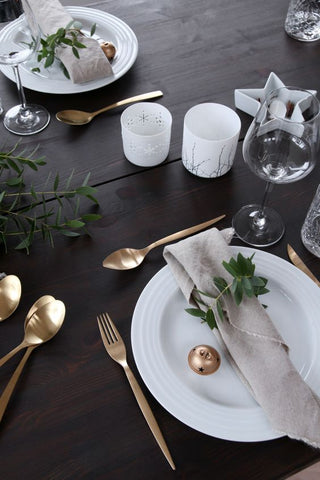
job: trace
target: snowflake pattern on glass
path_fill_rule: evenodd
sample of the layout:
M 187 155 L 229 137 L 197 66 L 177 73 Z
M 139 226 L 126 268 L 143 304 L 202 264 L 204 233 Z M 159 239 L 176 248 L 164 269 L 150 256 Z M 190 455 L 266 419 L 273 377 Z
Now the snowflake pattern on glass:
M 140 166 L 153 166 L 158 164 L 165 160 L 168 154 L 169 150 L 171 135 L 171 128 L 172 118 L 170 112 L 162 105 L 144 102 L 140 104 L 136 104 L 129 107 L 123 113 L 121 118 L 123 146 L 126 158 L 133 163 Z

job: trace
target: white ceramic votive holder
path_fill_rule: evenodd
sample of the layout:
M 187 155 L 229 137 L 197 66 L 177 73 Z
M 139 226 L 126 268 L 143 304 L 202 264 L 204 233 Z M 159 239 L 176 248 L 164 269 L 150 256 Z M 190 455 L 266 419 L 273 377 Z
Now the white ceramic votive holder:
M 167 158 L 169 151 L 171 136 L 172 117 L 167 108 L 157 103 L 141 102 L 130 106 L 121 114 L 121 128 L 124 154 L 129 161 L 136 165 L 146 167 L 151 167 L 159 164 Z
M 184 120 L 182 156 L 182 160 L 186 169 L 197 176 L 207 178 L 213 178 L 221 176 L 228 172 L 233 164 L 235 154 L 241 126 L 241 122 L 239 116 L 230 108 L 221 104 L 211 103 L 203 103 L 192 107 L 186 114 Z

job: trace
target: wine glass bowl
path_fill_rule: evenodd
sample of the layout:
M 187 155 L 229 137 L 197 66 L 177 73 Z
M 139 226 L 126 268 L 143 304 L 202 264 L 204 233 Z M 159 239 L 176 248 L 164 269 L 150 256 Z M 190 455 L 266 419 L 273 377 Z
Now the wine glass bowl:
M 283 184 L 298 181 L 310 173 L 315 166 L 319 147 L 319 103 L 316 97 L 308 91 L 293 87 L 282 87 L 269 93 L 260 108 L 248 130 L 243 143 L 243 155 L 245 163 L 255 175 L 267 182 L 265 194 L 261 205 L 248 205 L 241 208 L 233 218 L 233 226 L 238 237 L 248 244 L 259 247 L 272 245 L 280 239 L 284 232 L 284 225 L 279 213 L 265 205 L 273 184 Z
M 40 41 L 40 31 L 35 22 L 36 21 L 32 21 L 32 31 L 24 18 L 23 22 L 20 18 L 12 21 L 13 18 L 17 18 L 20 12 L 17 8 L 17 0 L 6 0 L 6 17 L 0 17 L 0 65 L 6 65 L 13 68 L 20 100 L 20 104 L 13 107 L 7 111 L 4 117 L 4 126 L 13 133 L 20 135 L 28 135 L 40 132 L 48 125 L 50 119 L 50 115 L 44 107 L 36 105 L 27 104 L 19 72 L 19 64 L 24 63 L 31 59 L 36 54 Z M 33 19 L 31 8 L 28 14 L 29 19 Z M 28 5 L 27 0 L 24 0 L 26 5 Z M 14 29 L 14 35 L 11 34 Z M 11 32 L 10 36 L 7 32 Z

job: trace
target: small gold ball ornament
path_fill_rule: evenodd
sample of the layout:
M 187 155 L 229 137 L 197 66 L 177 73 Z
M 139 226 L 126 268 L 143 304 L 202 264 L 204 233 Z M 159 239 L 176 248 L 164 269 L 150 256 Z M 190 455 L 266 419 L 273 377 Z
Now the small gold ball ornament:
M 197 373 L 201 375 L 208 375 L 214 373 L 220 367 L 221 359 L 219 353 L 213 347 L 206 345 L 200 345 L 191 349 L 188 356 L 188 362 L 191 369 Z
M 116 49 L 114 45 L 110 42 L 104 42 L 100 44 L 100 46 L 108 60 L 113 60 L 114 57 L 116 53 Z

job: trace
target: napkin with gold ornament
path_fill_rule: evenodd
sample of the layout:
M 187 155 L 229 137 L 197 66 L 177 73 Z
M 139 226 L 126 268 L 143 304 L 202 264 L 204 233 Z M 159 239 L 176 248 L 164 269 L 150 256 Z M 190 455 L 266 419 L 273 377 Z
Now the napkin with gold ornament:
M 291 438 L 303 441 L 315 447 L 320 447 L 320 399 L 303 380 L 289 358 L 287 346 L 277 331 L 268 314 L 255 295 L 249 298 L 245 296 L 238 306 L 232 295 L 223 295 L 220 302 L 221 310 L 215 317 L 219 339 L 228 351 L 232 363 L 240 377 L 265 412 L 274 430 Z M 214 228 L 164 248 L 164 256 L 182 292 L 189 303 L 195 306 L 211 305 L 210 296 L 217 297 L 219 290 L 213 282 L 213 277 L 223 278 L 232 284 L 232 277 L 223 266 L 223 262 L 228 262 L 233 255 L 229 244 L 233 235 L 233 229 L 226 229 L 221 232 Z
M 86 47 L 82 48 L 78 59 L 74 54 L 71 48 L 61 46 L 57 48 L 55 55 L 64 65 L 73 83 L 82 83 L 106 77 L 113 74 L 112 68 L 109 61 L 100 46 L 96 39 L 85 36 L 81 36 L 80 42 Z M 34 29 L 34 18 L 38 25 L 43 35 L 48 35 L 55 34 L 60 28 L 64 28 L 72 22 L 73 18 L 61 4 L 58 0 L 28 0 L 28 4 L 23 0 L 22 3 L 28 24 L 33 31 Z M 29 14 L 32 9 L 33 17 Z

